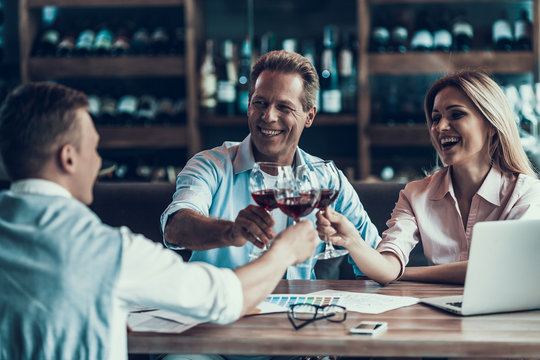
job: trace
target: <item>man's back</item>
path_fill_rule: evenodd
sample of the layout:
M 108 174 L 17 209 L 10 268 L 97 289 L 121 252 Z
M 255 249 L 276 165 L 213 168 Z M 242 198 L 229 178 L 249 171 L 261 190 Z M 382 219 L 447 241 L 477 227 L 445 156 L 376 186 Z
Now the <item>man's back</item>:
M 22 194 L 7 191 L 0 193 L 0 291 L 0 359 L 104 359 L 108 357 L 113 290 L 120 264 L 121 244 L 120 233 L 109 228 L 100 226 L 100 222 L 85 206 L 74 200 L 66 197 Z

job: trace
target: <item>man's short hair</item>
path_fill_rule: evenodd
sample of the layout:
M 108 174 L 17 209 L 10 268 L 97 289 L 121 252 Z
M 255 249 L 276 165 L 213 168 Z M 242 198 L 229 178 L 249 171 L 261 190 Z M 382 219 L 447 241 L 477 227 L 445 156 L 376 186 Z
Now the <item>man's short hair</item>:
M 55 155 L 62 146 L 70 144 L 79 149 L 81 136 L 78 124 L 75 120 L 77 110 L 88 107 L 88 100 L 85 94 L 77 90 L 58 84 L 50 82 L 36 82 L 22 85 L 13 90 L 7 97 L 0 111 L 0 152 L 8 175 L 12 181 L 33 177 L 39 174 L 45 162 Z
M 250 77 L 250 86 L 249 99 L 253 95 L 255 88 L 255 84 L 260 74 L 265 70 L 273 71 L 291 74 L 297 74 L 303 79 L 304 90 L 300 101 L 305 112 L 316 106 L 319 88 L 319 78 L 316 70 L 312 63 L 306 58 L 298 53 L 281 50 L 276 50 L 268 53 L 259 58 L 254 65 Z

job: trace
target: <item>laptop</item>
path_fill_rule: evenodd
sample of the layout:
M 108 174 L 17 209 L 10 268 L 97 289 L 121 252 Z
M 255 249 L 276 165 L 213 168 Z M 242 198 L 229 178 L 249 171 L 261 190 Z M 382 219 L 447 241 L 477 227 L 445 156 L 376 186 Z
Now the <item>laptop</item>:
M 472 236 L 471 245 L 463 295 L 428 298 L 420 299 L 420 302 L 463 316 L 493 313 L 540 309 L 540 220 L 508 220 L 483 222 L 475 224 Z

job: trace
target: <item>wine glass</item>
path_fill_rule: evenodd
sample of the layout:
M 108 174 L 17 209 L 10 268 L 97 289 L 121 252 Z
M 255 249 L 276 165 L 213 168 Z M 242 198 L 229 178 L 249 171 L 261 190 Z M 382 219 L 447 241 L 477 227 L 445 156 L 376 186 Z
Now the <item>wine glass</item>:
M 278 173 L 282 171 L 280 167 L 287 166 L 282 164 L 274 162 L 256 162 L 253 167 L 250 173 L 249 184 L 249 191 L 254 201 L 261 207 L 271 214 L 272 210 L 277 209 L 277 203 L 274 194 L 274 190 Z M 249 255 L 251 259 L 257 258 L 269 248 L 266 244 L 262 250 L 257 247 L 254 247 L 253 252 Z
M 324 212 L 337 198 L 341 189 L 341 178 L 337 168 L 332 160 L 326 160 L 317 162 L 311 164 L 318 176 L 320 188 L 320 198 L 316 206 L 319 210 Z M 325 251 L 315 256 L 316 259 L 329 259 L 339 257 L 347 254 L 349 250 L 341 249 L 335 249 L 332 243 L 326 234 L 322 239 L 326 244 Z
M 278 174 L 274 193 L 278 208 L 288 216 L 293 218 L 293 223 L 296 224 L 300 218 L 309 214 L 315 207 L 319 201 L 320 189 L 317 179 L 317 176 L 312 167 L 306 164 L 295 167 L 294 172 L 292 168 L 283 168 L 283 171 Z

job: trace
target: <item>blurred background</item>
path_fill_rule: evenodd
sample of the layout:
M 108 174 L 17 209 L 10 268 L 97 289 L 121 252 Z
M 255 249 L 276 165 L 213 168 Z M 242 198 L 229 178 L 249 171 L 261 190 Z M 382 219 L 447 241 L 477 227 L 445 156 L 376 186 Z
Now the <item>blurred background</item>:
M 176 174 L 195 152 L 222 144 L 225 140 L 240 141 L 249 133 L 246 115 L 249 72 L 255 59 L 270 50 L 284 49 L 301 53 L 315 64 L 322 82 L 315 125 L 304 131 L 299 145 L 312 154 L 335 161 L 351 180 L 380 181 L 408 181 L 423 177 L 438 166 L 435 152 L 431 146 L 423 112 L 423 98 L 430 85 L 443 74 L 460 69 L 478 69 L 488 72 L 503 88 L 514 110 L 523 146 L 535 165 L 539 169 L 538 118 L 540 111 L 539 46 L 540 33 L 538 0 L 521 1 L 364 0 L 9 0 L 0 0 L 0 98 L 20 83 L 43 80 L 59 82 L 85 91 L 89 96 L 91 113 L 101 136 L 100 151 L 106 168 L 101 181 L 174 181 Z

